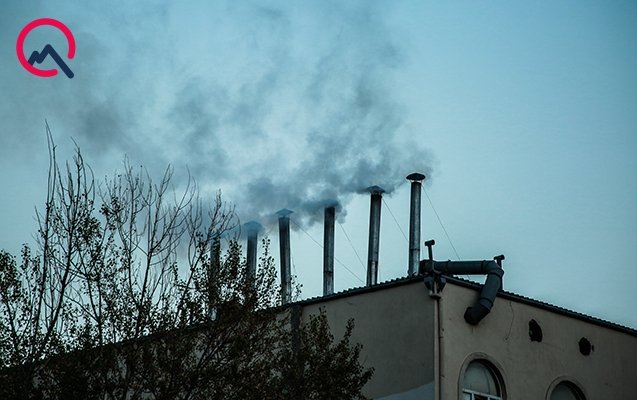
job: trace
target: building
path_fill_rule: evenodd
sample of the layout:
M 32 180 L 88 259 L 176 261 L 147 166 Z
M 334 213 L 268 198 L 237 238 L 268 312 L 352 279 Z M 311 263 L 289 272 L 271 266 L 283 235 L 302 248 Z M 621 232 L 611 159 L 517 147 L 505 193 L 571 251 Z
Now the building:
M 441 291 L 431 291 L 425 285 L 423 276 L 415 276 L 300 302 L 303 319 L 324 308 L 336 335 L 341 335 L 346 321 L 354 317 L 356 325 L 352 339 L 363 344 L 362 363 L 375 368 L 374 376 L 364 389 L 364 395 L 376 399 L 442 399 L 538 399 L 542 400 L 579 399 L 637 399 L 637 331 L 501 290 L 489 315 L 475 325 L 466 322 L 464 317 L 467 307 L 473 305 L 482 287 L 478 283 L 446 276 L 446 284 Z
M 374 376 L 364 389 L 366 397 L 385 400 L 499 400 L 508 399 L 575 400 L 637 399 L 637 330 L 625 327 L 502 290 L 502 255 L 488 261 L 438 262 L 433 260 L 432 241 L 427 242 L 429 259 L 420 261 L 420 183 L 425 177 L 421 174 L 412 174 L 407 177 L 412 183 L 408 278 L 377 284 L 381 188 L 371 187 L 370 225 L 367 286 L 333 294 L 333 231 L 334 209 L 325 209 L 324 296 L 291 304 L 301 314 L 301 322 L 324 308 L 336 337 L 342 336 L 346 321 L 353 317 L 356 325 L 351 339 L 364 345 L 360 360 L 364 366 L 375 368 Z M 285 294 L 289 248 L 289 224 L 281 220 L 282 289 Z M 483 285 L 454 276 L 479 273 L 488 277 Z

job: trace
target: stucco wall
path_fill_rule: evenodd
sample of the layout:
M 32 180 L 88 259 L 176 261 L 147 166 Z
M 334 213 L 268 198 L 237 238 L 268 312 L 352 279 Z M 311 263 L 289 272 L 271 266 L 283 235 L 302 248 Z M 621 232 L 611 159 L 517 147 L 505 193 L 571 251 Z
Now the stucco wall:
M 433 302 L 429 297 L 422 282 L 407 284 L 330 300 L 303 306 L 302 319 L 307 320 L 309 315 L 319 313 L 319 307 L 324 307 L 334 334 L 337 338 L 342 337 L 346 321 L 354 317 L 355 325 L 351 341 L 363 344 L 361 360 L 365 367 L 375 367 L 374 376 L 364 389 L 364 395 L 375 399 L 416 398 L 424 400 L 433 398 Z
M 449 284 L 445 287 L 440 301 L 442 334 L 442 399 L 459 399 L 460 372 L 471 357 L 487 357 L 498 367 L 503 376 L 508 399 L 547 399 L 548 390 L 560 377 L 566 377 L 578 383 L 583 389 L 587 399 L 637 399 L 637 337 L 605 327 L 523 303 L 498 297 L 491 313 L 477 326 L 472 326 L 463 321 L 464 310 L 476 300 L 477 293 L 474 289 Z M 531 341 L 529 337 L 529 322 L 533 318 L 542 328 L 543 338 L 541 343 Z M 595 347 L 589 356 L 581 355 L 578 343 L 583 336 Z

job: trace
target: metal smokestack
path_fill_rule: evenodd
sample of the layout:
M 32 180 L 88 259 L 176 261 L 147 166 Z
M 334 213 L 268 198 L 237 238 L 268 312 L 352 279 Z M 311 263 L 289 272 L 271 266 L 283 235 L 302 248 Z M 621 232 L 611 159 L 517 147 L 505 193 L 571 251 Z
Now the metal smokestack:
M 248 276 L 253 279 L 256 275 L 257 257 L 257 237 L 262 227 L 258 222 L 254 221 L 250 221 L 244 225 L 247 233 L 247 257 Z
M 283 209 L 275 213 L 278 215 L 279 229 L 279 233 L 281 276 L 281 294 L 282 304 L 288 304 L 291 300 L 291 272 L 290 239 L 290 224 L 289 215 L 293 212 L 287 209 Z
M 211 320 L 216 319 L 216 309 L 215 305 L 219 297 L 217 279 L 220 270 L 221 260 L 221 236 L 218 232 L 213 235 L 210 252 L 210 262 L 207 271 L 207 296 L 208 314 Z
M 323 272 L 323 295 L 328 295 L 334 293 L 334 238 L 335 216 L 335 206 L 330 206 L 325 208 L 324 231 L 324 249 Z
M 409 235 L 409 254 L 408 275 L 416 275 L 419 269 L 420 255 L 420 239 L 421 233 L 420 229 L 421 223 L 421 197 L 422 181 L 427 177 L 420 173 L 412 173 L 405 178 L 411 181 L 410 220 Z
M 367 286 L 369 286 L 377 284 L 378 274 L 378 256 L 379 252 L 380 230 L 381 208 L 383 189 L 378 186 L 373 186 L 366 189 L 371 192 L 370 212 L 369 235 L 368 260 L 367 279 Z

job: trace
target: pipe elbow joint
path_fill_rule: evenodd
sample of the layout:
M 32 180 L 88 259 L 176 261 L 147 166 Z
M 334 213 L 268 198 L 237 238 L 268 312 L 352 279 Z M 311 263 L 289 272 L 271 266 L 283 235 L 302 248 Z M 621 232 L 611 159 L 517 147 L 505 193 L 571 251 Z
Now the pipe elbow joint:
M 479 302 L 472 306 L 468 307 L 464 314 L 464 318 L 466 322 L 472 325 L 477 325 L 491 310 Z
M 488 275 L 495 275 L 499 277 L 500 278 L 502 278 L 504 274 L 504 271 L 502 267 L 494 261 L 492 260 L 488 260 L 490 261 L 483 261 L 484 269 L 484 273 Z
M 494 261 L 489 261 L 484 266 L 485 272 L 487 275 L 487 279 L 482 288 L 479 300 L 474 305 L 467 308 L 464 315 L 464 318 L 466 322 L 472 325 L 476 325 L 489 314 L 494 304 L 498 292 L 502 286 L 502 279 L 504 272 L 502 268 Z

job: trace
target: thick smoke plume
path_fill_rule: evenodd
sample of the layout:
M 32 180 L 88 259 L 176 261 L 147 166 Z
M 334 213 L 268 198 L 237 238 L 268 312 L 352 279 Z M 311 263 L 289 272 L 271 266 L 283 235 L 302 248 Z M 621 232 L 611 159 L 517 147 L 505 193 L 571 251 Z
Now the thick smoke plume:
M 99 10 L 79 3 L 64 12 L 61 5 L 55 9 L 76 33 L 78 46 L 75 81 L 56 81 L 55 86 L 30 88 L 37 96 L 25 93 L 15 105 L 28 108 L 50 120 L 55 132 L 74 137 L 107 174 L 120 164 L 124 154 L 143 163 L 152 173 L 172 163 L 177 173 L 188 170 L 206 192 L 222 188 L 225 199 L 236 203 L 241 220 L 257 219 L 265 223 L 281 208 L 295 210 L 295 220 L 310 224 L 322 219 L 322 208 L 335 202 L 344 207 L 353 195 L 377 184 L 390 193 L 413 171 L 430 173 L 430 157 L 416 137 L 422 132 L 411 132 L 404 126 L 405 117 L 393 81 L 393 72 L 402 66 L 404 55 L 380 16 L 387 12 L 370 2 L 318 2 L 298 7 L 287 1 L 271 2 L 268 6 L 231 1 L 221 2 L 143 4 L 132 7 L 125 3 Z M 36 138 L 41 132 L 24 122 L 16 127 Z M 14 112 L 9 105 L 2 110 L 8 115 Z

